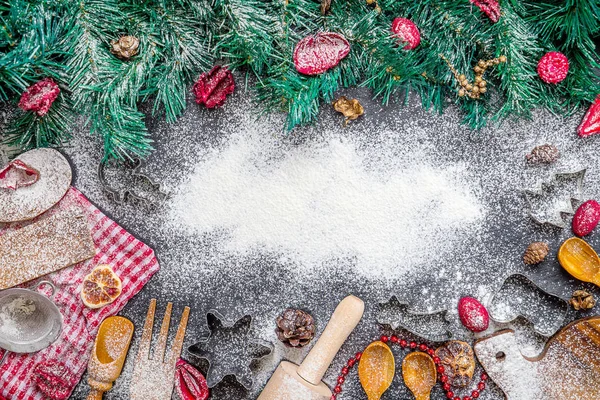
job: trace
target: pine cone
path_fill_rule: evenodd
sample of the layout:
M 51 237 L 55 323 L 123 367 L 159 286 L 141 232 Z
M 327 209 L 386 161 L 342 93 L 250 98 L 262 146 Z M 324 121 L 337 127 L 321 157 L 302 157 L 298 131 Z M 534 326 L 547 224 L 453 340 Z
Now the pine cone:
M 553 145 L 549 144 L 545 144 L 535 147 L 526 157 L 527 161 L 533 164 L 550 164 L 555 162 L 560 157 L 560 153 L 557 147 Z
M 549 251 L 549 247 L 547 243 L 541 242 L 534 242 L 529 245 L 525 252 L 523 259 L 525 264 L 530 265 L 534 265 L 542 262 L 546 257 Z
M 119 58 L 123 60 L 128 60 L 132 57 L 138 54 L 139 46 L 139 39 L 134 36 L 123 36 L 116 40 L 111 41 L 111 53 L 115 55 Z
M 313 317 L 309 314 L 301 310 L 293 309 L 286 309 L 283 313 L 276 321 L 277 325 L 276 333 L 279 340 L 289 347 L 303 347 L 311 341 L 315 333 L 315 327 Z
M 590 309 L 594 307 L 596 303 L 595 299 L 592 294 L 585 290 L 576 290 L 573 294 L 570 300 L 570 304 L 572 305 L 575 310 L 581 310 Z

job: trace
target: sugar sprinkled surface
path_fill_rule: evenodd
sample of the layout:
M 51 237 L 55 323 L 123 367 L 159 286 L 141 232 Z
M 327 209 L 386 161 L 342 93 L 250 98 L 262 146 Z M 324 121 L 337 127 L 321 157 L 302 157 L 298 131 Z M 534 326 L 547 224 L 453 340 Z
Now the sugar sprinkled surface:
M 156 296 L 163 305 L 173 300 L 175 315 L 186 305 L 193 307 L 185 345 L 191 345 L 207 333 L 205 313 L 213 307 L 231 321 L 251 313 L 256 337 L 276 343 L 274 353 L 255 366 L 254 388 L 247 392 L 230 379 L 213 390 L 212 399 L 254 399 L 282 358 L 299 363 L 309 349 L 291 350 L 276 342 L 274 319 L 286 307 L 299 307 L 312 313 L 320 333 L 337 303 L 350 292 L 362 298 L 368 306 L 363 320 L 336 358 L 324 381 L 332 386 L 343 362 L 381 333 L 374 320 L 377 302 L 387 301 L 393 293 L 419 311 L 448 309 L 453 331 L 460 338 L 472 341 L 474 336 L 463 329 L 455 312 L 459 297 L 472 296 L 487 304 L 492 292 L 499 289 L 507 275 L 518 272 L 530 276 L 538 284 L 566 299 L 580 285 L 562 272 L 554 253 L 571 231 L 541 228 L 529 220 L 521 189 L 536 187 L 557 173 L 588 168 L 584 186 L 584 198 L 600 198 L 600 164 L 594 138 L 582 141 L 575 133 L 582 114 L 566 118 L 535 110 L 533 121 L 509 122 L 498 128 L 488 128 L 477 134 L 460 125 L 460 115 L 451 109 L 443 117 L 422 111 L 416 99 L 404 108 L 395 105 L 385 108 L 369 100 L 371 93 L 359 90 L 339 94 L 358 98 L 367 110 L 363 119 L 342 130 L 341 117 L 326 107 L 317 125 L 286 134 L 281 131 L 284 117 L 271 115 L 257 119 L 249 93 L 235 92 L 221 109 L 209 111 L 191 104 L 183 118 L 174 125 L 151 122 L 150 128 L 159 151 L 152 155 L 143 171 L 164 185 L 172 196 L 165 208 L 150 210 L 131 205 L 117 206 L 101 190 L 96 175 L 101 143 L 84 131 L 74 132 L 73 148 L 65 149 L 76 168 L 76 187 L 127 229 L 157 250 L 162 270 L 122 313 L 136 324 L 136 334 L 123 374 L 105 399 L 126 399 L 133 361 L 149 299 Z M 439 171 L 447 190 L 462 197 L 473 212 L 470 221 L 436 229 L 409 220 L 403 229 L 416 229 L 423 242 L 416 244 L 425 251 L 421 262 L 384 248 L 371 255 L 360 250 L 374 245 L 358 243 L 355 248 L 339 241 L 335 254 L 323 249 L 308 255 L 298 249 L 302 241 L 284 232 L 291 243 L 279 238 L 265 245 L 265 232 L 256 231 L 257 221 L 249 221 L 258 238 L 239 228 L 242 213 L 241 202 L 222 205 L 235 212 L 232 216 L 220 214 L 216 206 L 205 202 L 207 198 L 220 199 L 217 186 L 204 193 L 194 188 L 213 214 L 177 220 L 180 199 L 189 196 L 189 210 L 193 210 L 194 178 L 215 184 L 201 168 L 225 171 L 224 159 L 244 146 L 253 152 L 248 158 L 233 158 L 232 174 L 222 182 L 223 191 L 232 195 L 236 179 L 252 177 L 255 183 L 269 184 L 271 179 L 290 184 L 281 174 L 291 163 L 302 161 L 310 165 L 344 159 L 348 168 L 365 182 L 389 189 L 394 176 L 406 179 L 420 170 Z M 527 166 L 524 158 L 536 144 L 555 143 L 562 153 L 558 163 L 550 166 Z M 547 240 L 552 251 L 546 262 L 533 268 L 522 264 L 522 254 L 529 242 Z M 340 170 L 334 165 L 323 166 L 313 179 L 330 178 L 330 188 L 340 188 Z M 354 371 L 344 386 L 345 398 L 366 399 Z M 393 398 L 410 398 L 398 375 L 386 396 Z M 522 347 L 534 356 L 545 339 L 534 336 L 523 339 Z M 479 399 L 503 399 L 500 391 L 491 384 Z M 415 208 L 369 198 L 394 210 Z M 373 275 L 365 276 L 365 269 L 374 259 L 385 263 L 375 266 Z M 296 232 L 316 232 L 312 226 L 295 226 Z M 600 246 L 600 234 L 588 237 L 593 246 Z M 85 382 L 75 392 L 82 398 L 87 392 Z M 396 225 L 404 221 L 401 215 L 388 215 Z M 431 398 L 445 398 L 438 385 Z M 246 208 L 246 212 L 260 216 L 262 209 Z M 403 231 L 401 226 L 389 227 L 386 219 L 385 230 Z M 524 337 L 532 330 L 526 325 L 518 334 Z M 480 337 L 504 326 L 492 325 Z M 425 200 L 440 199 L 426 192 Z M 329 210 L 342 210 L 338 204 L 330 205 Z M 421 221 L 430 223 L 434 220 L 426 215 Z M 282 206 L 266 205 L 271 212 Z M 399 260 L 409 263 L 390 267 Z M 339 240 L 332 233 L 324 238 Z M 406 244 L 393 244 L 396 251 Z M 345 151 L 349 158 L 342 159 L 340 152 Z M 329 240 L 323 247 L 335 248 Z M 319 201 L 328 197 L 319 193 Z M 421 230 L 433 236 L 421 236 Z M 296 174 L 308 173 L 297 168 Z

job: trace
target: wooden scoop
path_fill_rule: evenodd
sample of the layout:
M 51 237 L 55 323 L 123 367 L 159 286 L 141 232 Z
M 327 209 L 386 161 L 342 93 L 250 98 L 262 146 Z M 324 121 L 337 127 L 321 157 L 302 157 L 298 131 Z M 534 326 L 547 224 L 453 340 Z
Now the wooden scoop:
M 573 237 L 565 241 L 561 246 L 558 253 L 558 259 L 561 265 L 569 274 L 578 279 L 585 282 L 590 282 L 600 286 L 600 259 L 592 247 L 585 241 L 577 237 Z
M 120 376 L 130 345 L 134 329 L 132 322 L 122 317 L 116 316 L 107 318 L 101 325 L 99 329 L 88 366 L 88 383 L 92 389 L 89 394 L 87 400 L 101 400 L 104 392 L 111 389 L 115 380 Z
M 393 380 L 395 372 L 395 362 L 394 357 L 388 345 L 380 341 L 375 341 L 364 350 L 359 363 L 358 372 L 359 379 L 366 394 L 369 400 L 379 400 L 383 394 L 390 386 Z
M 413 394 L 416 400 L 429 400 L 431 391 L 435 384 L 437 379 L 437 374 L 435 365 L 433 360 L 428 354 L 421 352 L 414 352 L 407 355 L 404 359 L 402 365 L 402 371 L 405 384 Z

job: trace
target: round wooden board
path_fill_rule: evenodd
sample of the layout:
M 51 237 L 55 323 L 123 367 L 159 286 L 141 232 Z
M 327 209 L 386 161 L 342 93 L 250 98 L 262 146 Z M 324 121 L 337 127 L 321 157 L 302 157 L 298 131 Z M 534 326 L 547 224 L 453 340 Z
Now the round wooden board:
M 0 223 L 7 223 L 25 221 L 36 217 L 49 209 L 61 200 L 70 187 L 72 179 L 72 172 L 70 164 L 61 153 L 53 149 L 42 148 L 29 151 L 20 155 L 16 158 L 40 172 L 40 178 L 35 184 L 15 190 L 5 189 L 0 189 Z

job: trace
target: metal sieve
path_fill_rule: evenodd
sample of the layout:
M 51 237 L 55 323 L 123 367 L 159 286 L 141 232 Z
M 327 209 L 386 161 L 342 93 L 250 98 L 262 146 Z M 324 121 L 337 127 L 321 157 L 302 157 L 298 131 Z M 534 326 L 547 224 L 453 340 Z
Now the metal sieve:
M 8 352 L 21 353 L 31 353 L 44 349 L 54 342 L 60 335 L 62 330 L 63 318 L 58 308 L 51 299 L 33 290 L 17 288 L 0 291 L 0 348 L 5 349 L 0 365 L 6 359 Z M 35 287 L 36 291 L 42 285 L 49 285 L 52 289 L 51 298 L 54 294 L 57 288 L 49 281 L 41 281 Z

